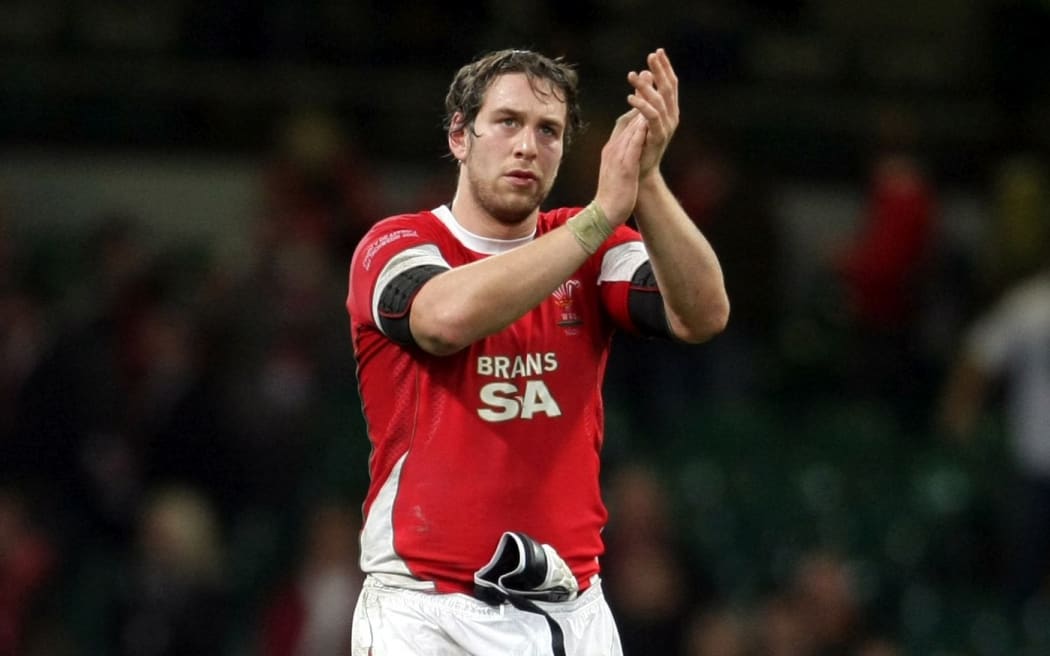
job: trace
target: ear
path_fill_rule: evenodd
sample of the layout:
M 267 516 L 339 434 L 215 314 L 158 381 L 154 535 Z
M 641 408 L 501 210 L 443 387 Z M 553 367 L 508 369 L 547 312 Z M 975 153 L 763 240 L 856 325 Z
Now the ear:
M 459 111 L 453 115 L 448 134 L 448 143 L 450 151 L 457 161 L 461 162 L 465 160 L 469 149 L 469 128 L 464 121 L 464 117 Z

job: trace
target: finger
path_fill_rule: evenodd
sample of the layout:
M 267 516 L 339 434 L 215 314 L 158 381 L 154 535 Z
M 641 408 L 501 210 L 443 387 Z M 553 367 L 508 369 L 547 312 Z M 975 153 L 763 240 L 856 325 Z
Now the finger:
M 655 108 L 657 112 L 664 112 L 668 111 L 668 105 L 667 100 L 664 95 L 659 92 L 655 83 L 655 78 L 652 72 L 647 70 L 640 73 L 633 73 L 629 75 L 629 80 L 635 89 L 635 95 L 646 101 Z
M 669 58 L 664 49 L 660 48 L 655 52 L 650 54 L 647 59 L 647 63 L 649 68 L 656 77 L 658 86 L 677 86 L 678 80 Z
M 661 97 L 650 88 L 648 92 L 644 91 L 637 92 L 628 96 L 627 101 L 633 107 L 649 122 L 648 129 L 657 135 L 662 135 L 670 131 L 670 126 L 674 118 L 665 106 Z
M 617 122 L 616 128 L 603 149 L 613 160 L 621 160 L 626 149 L 634 133 L 638 128 L 638 123 L 639 117 L 644 123 L 644 119 L 635 109 L 620 118 Z
M 628 82 L 639 92 L 649 89 L 656 93 L 656 81 L 653 72 L 649 70 L 644 70 L 640 72 L 631 71 L 628 75 Z
M 678 102 L 678 80 L 668 56 L 663 48 L 659 48 L 656 52 L 649 54 L 648 63 L 655 77 L 657 88 L 669 109 L 677 110 Z
M 676 129 L 679 118 L 678 95 L 678 81 L 665 51 L 661 48 L 647 55 L 647 60 L 650 70 L 635 74 L 629 75 L 629 80 L 635 88 L 635 101 L 629 100 L 629 104 L 643 112 L 651 121 L 650 130 L 655 140 L 662 141 L 669 139 Z M 647 102 L 653 109 L 647 109 L 641 100 Z
M 640 151 L 634 153 L 635 145 L 639 139 L 644 143 L 648 127 L 648 121 L 640 114 L 636 114 L 624 128 L 623 132 L 619 135 L 615 145 L 617 149 L 617 153 L 620 158 L 627 161 L 636 160 L 638 159 Z
M 615 136 L 615 141 L 620 144 L 627 143 L 638 129 L 646 123 L 646 119 L 637 110 L 633 110 L 629 113 L 629 118 Z
M 674 72 L 666 52 L 661 48 L 647 55 L 647 63 L 653 77 L 653 84 L 662 99 L 664 104 L 673 115 L 677 110 L 678 79 Z
M 655 107 L 652 103 L 636 93 L 628 96 L 627 100 L 629 104 L 649 121 L 658 122 L 661 120 L 661 114 L 659 109 Z
M 648 135 L 648 123 L 644 121 L 637 121 L 635 130 L 631 132 L 625 155 L 625 159 L 633 164 L 638 164 Z
M 659 48 L 647 56 L 647 65 L 657 79 L 661 83 L 670 83 L 673 76 L 673 71 L 671 68 L 669 59 L 662 48 Z
M 621 133 L 634 117 L 639 113 L 638 110 L 633 107 L 626 112 L 618 117 L 611 133 L 610 138 L 614 138 Z

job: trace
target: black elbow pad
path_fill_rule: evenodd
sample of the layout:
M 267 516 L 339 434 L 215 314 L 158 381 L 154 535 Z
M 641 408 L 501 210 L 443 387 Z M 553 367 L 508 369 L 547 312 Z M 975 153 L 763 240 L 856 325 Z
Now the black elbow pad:
M 638 267 L 632 277 L 630 289 L 628 293 L 628 311 L 632 321 L 642 335 L 648 337 L 670 337 L 671 334 L 668 325 L 662 297 L 650 262 L 646 261 Z
M 409 318 L 412 300 L 424 283 L 448 269 L 437 265 L 421 265 L 401 272 L 386 284 L 381 293 L 378 304 L 379 327 L 386 336 L 395 342 L 405 345 L 414 345 L 415 341 L 410 331 Z

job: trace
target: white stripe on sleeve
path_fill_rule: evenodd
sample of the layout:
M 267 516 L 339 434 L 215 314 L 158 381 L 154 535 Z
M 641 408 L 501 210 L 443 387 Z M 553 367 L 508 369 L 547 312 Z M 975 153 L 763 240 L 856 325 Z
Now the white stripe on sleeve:
M 635 272 L 644 262 L 649 261 L 649 256 L 642 241 L 630 241 L 611 248 L 603 255 L 599 284 L 606 282 L 630 282 Z
M 381 328 L 379 313 L 379 300 L 388 284 L 404 271 L 423 265 L 436 265 L 448 269 L 452 268 L 442 256 L 437 246 L 432 244 L 424 244 L 408 248 L 398 253 L 390 259 L 379 274 L 372 296 L 372 305 L 373 320 L 376 326 Z

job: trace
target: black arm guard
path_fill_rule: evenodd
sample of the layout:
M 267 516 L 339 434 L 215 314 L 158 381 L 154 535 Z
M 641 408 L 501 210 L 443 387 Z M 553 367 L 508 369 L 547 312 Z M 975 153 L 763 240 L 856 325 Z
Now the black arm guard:
M 403 271 L 391 280 L 382 290 L 378 305 L 379 327 L 388 338 L 402 345 L 416 345 L 410 329 L 409 320 L 411 304 L 416 294 L 425 282 L 448 269 L 437 265 L 423 265 Z
M 661 294 L 656 281 L 650 262 L 646 261 L 635 272 L 632 277 L 628 298 L 628 311 L 632 321 L 642 335 L 646 337 L 671 337 Z

